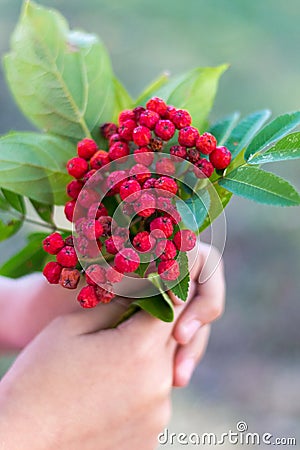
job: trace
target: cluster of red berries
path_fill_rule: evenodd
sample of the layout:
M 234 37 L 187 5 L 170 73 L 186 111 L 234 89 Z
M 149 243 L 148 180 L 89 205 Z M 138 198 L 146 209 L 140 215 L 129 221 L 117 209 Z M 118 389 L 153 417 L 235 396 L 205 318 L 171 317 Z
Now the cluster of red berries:
M 175 179 L 178 163 L 188 160 L 197 178 L 210 177 L 215 169 L 223 170 L 230 164 L 231 153 L 224 147 L 218 147 L 215 137 L 208 133 L 200 134 L 198 130 L 191 125 L 191 117 L 188 112 L 168 105 L 161 99 L 155 97 L 148 101 L 146 106 L 120 112 L 118 125 L 109 122 L 101 126 L 102 135 L 108 142 L 108 151 L 99 148 L 94 140 L 86 138 L 77 144 L 77 156 L 67 162 L 67 171 L 74 179 L 67 186 L 67 194 L 72 199 L 65 204 L 65 217 L 74 224 L 74 234 L 65 239 L 56 232 L 47 237 L 43 243 L 45 251 L 56 256 L 56 260 L 45 265 L 44 274 L 50 283 L 59 284 L 68 289 L 76 289 L 82 273 L 87 283 L 80 291 L 77 299 L 83 307 L 95 307 L 99 302 L 108 303 L 114 296 L 113 285 L 120 282 L 125 273 L 137 272 L 144 259 L 153 266 L 163 280 L 176 281 L 181 274 L 177 258 L 179 253 L 191 250 L 196 245 L 196 236 L 193 231 L 180 229 L 181 218 L 176 206 L 175 196 L 179 194 L 180 182 Z M 128 217 L 129 226 L 125 227 L 118 224 L 113 215 L 108 213 L 108 206 L 112 195 L 121 203 L 122 217 Z M 100 260 L 110 261 L 111 265 L 102 266 Z M 79 260 L 85 263 L 85 270 L 79 265 Z M 128 166 L 129 154 L 133 163 Z

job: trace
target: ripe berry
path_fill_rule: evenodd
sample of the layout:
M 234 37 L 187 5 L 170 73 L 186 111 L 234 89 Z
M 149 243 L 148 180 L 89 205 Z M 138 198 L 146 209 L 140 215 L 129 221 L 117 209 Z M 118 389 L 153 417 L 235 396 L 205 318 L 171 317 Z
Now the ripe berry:
M 123 182 L 127 180 L 127 172 L 123 170 L 119 170 L 113 172 L 109 174 L 106 180 L 106 185 L 107 189 L 112 191 L 113 194 L 119 193 L 120 187 L 121 186 Z
M 188 127 L 182 128 L 179 132 L 178 137 L 178 141 L 181 146 L 190 147 L 188 148 L 194 147 L 199 136 L 199 132 L 195 127 L 189 126 Z
M 195 148 L 190 148 L 188 152 L 188 159 L 191 163 L 195 164 L 201 157 L 200 151 Z
M 179 277 L 180 273 L 180 271 L 178 263 L 176 260 L 166 260 L 168 261 L 163 261 L 158 264 L 158 273 L 163 280 L 171 281 L 175 280 Z
M 102 135 L 105 139 L 109 139 L 113 134 L 117 133 L 117 126 L 113 123 L 111 123 L 107 122 L 109 123 L 104 123 L 100 128 L 101 133 Z
M 85 237 L 89 240 L 96 240 L 100 238 L 103 234 L 103 228 L 102 224 L 98 221 L 93 219 L 86 219 L 86 220 L 83 226 L 83 233 Z
M 118 236 L 115 236 L 108 238 L 105 242 L 106 251 L 110 254 L 116 255 L 124 246 L 124 240 L 122 237 Z
M 84 184 L 82 181 L 78 180 L 73 180 L 67 185 L 66 192 L 67 190 L 67 195 L 73 199 L 77 199 L 78 196 Z
M 120 196 L 122 200 L 126 200 L 127 201 L 132 202 L 136 201 L 140 194 L 141 188 L 140 184 L 136 180 L 132 179 L 133 180 L 128 180 L 122 183 L 122 184 L 120 188 Z
M 64 248 L 59 251 L 56 257 L 58 263 L 62 265 L 64 267 L 71 268 L 75 267 L 78 262 L 78 259 L 74 247 L 70 246 L 65 246 Z
M 153 137 L 155 138 L 151 138 L 150 141 L 149 145 L 152 151 L 155 152 L 160 152 L 162 150 L 164 143 L 162 139 L 158 137 Z
M 59 283 L 62 287 L 69 289 L 76 289 L 80 279 L 81 274 L 80 274 L 79 270 L 75 269 L 73 269 L 63 268 L 60 276 Z
M 147 102 L 146 107 L 147 109 L 155 112 L 161 116 L 163 116 L 166 114 L 167 110 L 167 106 L 165 102 L 161 99 L 157 97 L 153 97 Z
M 97 184 L 99 184 L 102 180 L 103 182 L 103 177 L 101 173 L 97 170 L 99 169 L 91 169 L 84 175 L 83 179 L 83 183 L 87 183 L 93 176 L 92 185 Z
M 106 273 L 105 269 L 98 264 L 92 264 L 86 269 L 85 274 L 86 282 L 90 285 L 96 286 L 96 285 L 100 284 L 105 283 L 107 279 L 106 277 Z
M 145 183 L 143 185 L 143 190 L 147 189 L 151 189 L 155 187 L 155 182 L 158 181 L 154 178 L 152 177 L 145 181 Z
M 160 258 L 162 262 L 163 261 L 172 260 L 176 257 L 177 251 L 177 250 L 173 242 L 165 239 L 159 241 L 156 246 L 155 251 L 156 256 Z
M 196 142 L 196 148 L 203 154 L 209 154 L 216 149 L 217 141 L 215 137 L 211 134 L 207 132 L 199 136 L 199 137 Z
M 60 277 L 62 269 L 62 266 L 56 262 L 48 262 L 44 268 L 43 270 L 43 274 L 50 284 L 58 284 L 59 282 Z
M 95 154 L 98 148 L 96 142 L 92 139 L 90 139 L 86 138 L 77 143 L 77 152 L 79 157 L 88 160 Z
M 140 184 L 142 184 L 148 179 L 151 177 L 151 173 L 147 167 L 141 164 L 136 164 L 131 168 L 129 172 L 129 176 L 133 179 L 137 180 Z
M 168 158 L 162 158 L 156 162 L 156 173 L 159 174 L 167 175 L 171 175 L 175 174 L 176 170 L 174 163 Z
M 142 146 L 146 146 L 149 144 L 151 137 L 151 133 L 150 129 L 144 126 L 137 126 L 133 131 L 133 140 L 136 145 L 142 147 Z
M 169 140 L 174 136 L 175 130 L 176 130 L 174 125 L 171 121 L 167 120 L 159 120 L 155 126 L 154 130 L 156 135 L 164 141 L 168 141 Z
M 108 153 L 111 160 L 117 160 L 121 158 L 123 158 L 129 155 L 129 147 L 127 143 L 119 141 L 119 142 L 114 143 L 110 148 Z
M 117 133 L 113 134 L 109 139 L 109 146 L 110 148 L 113 144 L 122 140 L 119 134 Z
M 171 105 L 167 105 L 167 109 L 165 114 L 163 116 L 164 120 L 165 119 L 171 120 L 171 113 L 176 112 L 177 109 L 173 106 Z
M 201 158 L 201 159 L 197 161 L 195 166 L 193 170 L 195 175 L 199 178 L 205 178 L 205 177 L 209 178 L 212 174 L 214 172 L 214 168 L 210 161 L 206 160 L 205 158 Z
M 187 151 L 185 147 L 177 145 L 175 145 L 171 147 L 170 150 L 171 159 L 176 162 L 180 162 L 182 160 L 180 159 L 185 159 L 187 156 Z
M 174 236 L 173 241 L 175 245 L 178 250 L 183 252 L 192 250 L 195 247 L 196 243 L 196 236 L 194 232 L 190 230 L 182 230 L 177 232 Z
M 173 226 L 172 222 L 169 218 L 165 217 L 158 217 L 151 221 L 150 225 L 150 229 L 151 231 L 158 230 L 162 231 L 164 235 L 164 237 L 168 238 L 169 237 L 173 234 Z
M 160 189 L 162 191 L 159 191 L 159 195 L 163 196 L 164 195 L 168 197 L 176 194 L 178 189 L 178 186 L 175 180 L 171 178 L 166 176 L 161 176 L 163 177 L 158 178 L 155 183 L 155 187 L 156 189 Z
M 48 253 L 54 255 L 58 253 L 65 245 L 65 243 L 62 237 L 59 233 L 55 232 L 48 236 L 43 240 L 43 249 Z
M 134 158 L 137 163 L 147 166 L 151 165 L 154 159 L 154 153 L 149 148 L 145 147 L 140 147 L 134 150 Z
M 96 306 L 100 301 L 100 300 L 97 295 L 95 286 L 90 286 L 90 285 L 82 288 L 78 295 L 77 299 L 80 304 L 83 308 L 92 308 Z
M 141 113 L 139 121 L 141 126 L 142 125 L 147 127 L 151 130 L 153 130 L 157 122 L 159 121 L 160 117 L 155 111 L 147 110 L 142 113 Z
M 138 106 L 133 109 L 134 115 L 136 122 L 139 122 L 140 116 L 146 109 L 142 106 Z
M 87 188 L 83 188 L 80 193 L 77 200 L 79 204 L 85 208 L 89 208 L 92 204 L 98 202 L 99 198 L 99 194 L 95 191 L 91 189 Z
M 139 267 L 140 261 L 139 255 L 132 249 L 131 248 L 128 248 L 124 249 L 115 256 L 114 264 L 115 264 L 116 269 L 122 273 L 128 273 L 133 272 Z
M 170 218 L 170 219 L 174 225 L 176 225 L 180 223 L 182 219 L 180 214 L 179 213 L 174 206 L 170 211 L 164 214 L 166 217 Z
M 64 212 L 67 219 L 68 220 L 71 222 L 72 222 L 75 208 L 76 204 L 76 200 L 73 200 L 66 203 L 64 208 Z
M 97 170 L 108 164 L 109 164 L 110 160 L 109 154 L 106 151 L 102 150 L 98 150 L 93 156 L 90 161 L 91 168 Z
M 118 130 L 118 133 L 121 139 L 128 141 L 132 140 L 133 131 L 136 127 L 136 122 L 133 120 L 125 120 L 120 126 Z
M 113 220 L 112 217 L 108 216 L 100 216 L 98 220 L 101 224 L 103 228 L 103 236 L 107 236 L 111 235 L 111 231 L 112 221 Z
M 124 243 L 128 241 L 129 237 L 129 232 L 128 228 L 124 227 L 114 226 L 112 232 L 113 237 L 114 237 L 118 236 L 122 238 Z
M 108 212 L 105 206 L 101 203 L 95 202 L 89 208 L 87 215 L 88 218 L 97 219 L 102 216 L 107 216 L 108 214 Z
M 125 121 L 130 120 L 135 120 L 135 114 L 133 110 L 129 110 L 123 110 L 119 115 L 118 121 L 120 125 L 124 123 Z
M 83 256 L 87 256 L 89 244 L 91 243 L 87 240 L 87 238 L 81 235 L 77 237 L 76 237 L 75 241 L 76 249 L 78 253 Z
M 102 287 L 100 286 L 96 287 L 96 293 L 98 298 L 100 302 L 105 304 L 110 302 L 115 296 L 115 295 L 112 291 L 112 286 L 108 283 Z
M 173 122 L 177 129 L 181 129 L 190 126 L 191 124 L 192 119 L 188 111 L 180 109 L 176 110 L 176 109 L 169 112 L 169 117 L 172 122 Z
M 148 217 L 155 213 L 156 201 L 155 197 L 151 194 L 146 192 L 142 192 L 141 196 L 133 203 L 134 210 L 139 216 L 144 217 Z
M 70 246 L 74 246 L 74 242 L 73 237 L 74 236 L 70 235 L 66 237 L 65 240 L 65 245 Z
M 225 169 L 230 164 L 231 160 L 231 152 L 224 146 L 220 146 L 222 147 L 217 147 L 209 156 L 210 161 L 215 168 L 219 170 Z
M 153 239 L 147 231 L 143 231 L 143 232 L 136 233 L 138 234 L 134 237 L 133 241 L 133 245 L 138 251 L 143 252 L 148 252 L 153 249 L 155 243 L 155 239 Z
M 84 159 L 79 157 L 75 157 L 71 159 L 70 159 L 67 164 L 67 170 L 70 175 L 77 179 L 79 179 L 83 177 L 88 170 L 89 168 L 87 161 Z
M 123 215 L 124 214 L 129 216 L 136 215 L 134 214 L 135 210 L 134 212 L 134 207 L 132 203 L 128 203 L 124 202 L 122 206 Z
M 111 283 L 117 283 L 121 282 L 124 276 L 124 274 L 123 274 L 118 271 L 113 267 L 109 267 L 106 273 L 107 281 Z

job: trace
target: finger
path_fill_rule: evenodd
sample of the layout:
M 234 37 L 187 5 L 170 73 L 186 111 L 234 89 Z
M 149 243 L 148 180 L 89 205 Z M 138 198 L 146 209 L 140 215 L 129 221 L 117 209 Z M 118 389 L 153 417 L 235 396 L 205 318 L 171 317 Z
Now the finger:
M 174 363 L 174 367 L 173 386 L 178 387 L 183 387 L 188 384 L 197 364 L 202 358 L 206 350 L 208 343 L 210 332 L 210 326 L 206 325 L 199 330 L 194 336 L 192 340 L 185 346 L 179 346 L 175 356 Z

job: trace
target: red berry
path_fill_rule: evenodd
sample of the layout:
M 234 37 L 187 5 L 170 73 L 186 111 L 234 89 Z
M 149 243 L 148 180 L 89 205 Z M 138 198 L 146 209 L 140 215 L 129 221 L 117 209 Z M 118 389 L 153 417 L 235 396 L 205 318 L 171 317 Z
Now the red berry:
M 86 282 L 90 285 L 96 286 L 96 285 L 104 283 L 107 281 L 106 274 L 106 270 L 98 264 L 92 264 L 87 268 L 85 272 Z
M 48 236 L 43 240 L 43 249 L 48 253 L 54 255 L 58 253 L 65 245 L 64 239 L 62 237 L 59 233 L 55 232 Z
M 196 243 L 196 236 L 194 232 L 190 230 L 182 230 L 177 232 L 174 236 L 173 241 L 175 245 L 178 250 L 183 252 L 192 250 L 195 247 Z
M 124 276 L 123 274 L 118 271 L 113 267 L 109 267 L 106 273 L 107 281 L 111 283 L 117 283 L 121 282 Z
M 147 189 L 151 189 L 155 187 L 155 182 L 158 181 L 154 178 L 152 177 L 145 181 L 145 183 L 143 185 L 143 190 Z
M 85 237 L 89 240 L 96 240 L 100 238 L 103 234 L 103 228 L 102 224 L 98 221 L 93 219 L 86 219 L 85 223 L 83 225 L 83 233 Z
M 215 137 L 211 134 L 207 132 L 199 136 L 199 137 L 196 142 L 196 148 L 203 154 L 209 154 L 216 149 L 217 141 Z
M 112 291 L 112 286 L 108 283 L 102 287 L 100 286 L 96 287 L 96 293 L 100 303 L 109 303 L 115 296 L 115 295 Z
M 155 197 L 151 194 L 146 192 L 142 192 L 141 196 L 134 202 L 133 207 L 134 205 L 134 210 L 139 216 L 144 217 L 148 217 L 155 213 L 156 201 Z
M 94 203 L 89 207 L 89 208 L 87 216 L 88 218 L 97 219 L 102 216 L 107 216 L 108 214 L 108 212 L 106 208 L 102 203 L 96 203 L 98 202 Z
M 157 122 L 159 121 L 160 117 L 155 111 L 147 110 L 142 113 L 141 113 L 139 121 L 140 121 L 140 125 L 146 126 L 147 127 L 152 130 L 153 130 Z
M 120 142 L 115 142 L 110 148 L 108 153 L 111 160 L 117 160 L 121 158 L 123 158 L 129 155 L 129 147 L 127 143 L 119 141 Z
M 165 213 L 165 216 L 169 218 L 171 218 L 170 219 L 174 225 L 176 225 L 180 223 L 182 219 L 179 213 L 174 206 L 173 208 L 168 211 L 170 212 Z
M 82 181 L 78 180 L 72 180 L 67 186 L 67 190 L 66 188 L 67 194 L 67 195 L 73 199 L 77 199 L 78 196 L 84 184 Z
M 176 194 L 178 189 L 178 186 L 175 180 L 171 178 L 166 176 L 161 176 L 163 177 L 158 178 L 155 183 L 155 188 L 161 190 L 157 193 L 161 196 L 165 195 L 166 197 L 171 196 Z
M 110 147 L 115 143 L 121 141 L 121 138 L 119 134 L 117 133 L 113 134 L 109 139 L 109 147 Z
M 79 157 L 75 157 L 71 159 L 70 159 L 67 164 L 67 170 L 69 174 L 75 178 L 79 179 L 83 177 L 85 175 L 89 168 L 87 161 L 84 159 Z
M 156 162 L 156 173 L 159 174 L 167 175 L 171 175 L 175 174 L 176 170 L 174 163 L 168 158 L 162 158 Z
M 108 190 L 111 190 L 113 194 L 119 193 L 120 187 L 121 186 L 123 182 L 127 180 L 127 172 L 123 170 L 118 170 L 120 171 L 115 171 L 109 174 L 109 175 L 106 180 L 106 185 Z
M 164 235 L 164 237 L 168 238 L 169 237 L 173 234 L 173 226 L 172 222 L 169 218 L 165 217 L 158 217 L 151 221 L 150 225 L 150 229 L 151 231 L 158 230 L 162 231 Z
M 133 179 L 137 180 L 140 184 L 142 184 L 148 179 L 151 177 L 151 173 L 147 167 L 141 164 L 136 164 L 131 168 L 129 172 L 129 176 Z
M 83 182 L 85 183 L 87 182 L 93 177 L 92 185 L 93 184 L 97 184 L 103 181 L 103 177 L 101 173 L 97 170 L 99 169 L 91 169 L 91 170 L 87 172 L 83 178 Z
M 129 248 L 125 248 L 115 256 L 114 264 L 115 264 L 116 269 L 122 273 L 128 273 L 133 272 L 139 267 L 140 261 L 139 255 L 133 249 Z
M 144 232 L 140 232 L 134 237 L 133 241 L 133 245 L 138 251 L 143 252 L 148 252 L 152 250 L 154 246 L 155 242 L 155 238 L 154 240 L 147 231 L 142 231 Z
M 77 299 L 80 304 L 83 308 L 92 308 L 96 306 L 100 301 L 100 300 L 97 295 L 95 286 L 90 286 L 90 285 L 82 288 L 78 295 Z
M 70 246 L 74 246 L 74 242 L 73 237 L 74 236 L 70 235 L 66 237 L 65 240 L 65 245 Z
M 118 253 L 124 246 L 124 240 L 122 237 L 118 236 L 114 236 L 109 238 L 105 241 L 105 243 L 106 251 L 109 253 L 114 255 Z
M 150 141 L 149 145 L 152 151 L 155 152 L 160 152 L 163 148 L 164 143 L 162 139 L 158 137 L 153 137 L 155 138 L 151 138 Z
M 174 208 L 173 204 L 172 203 L 170 198 L 164 197 L 160 197 L 160 195 L 157 199 L 158 211 L 163 212 L 167 212 Z
M 98 148 L 96 142 L 92 139 L 90 139 L 86 138 L 77 143 L 77 152 L 79 157 L 88 160 L 95 154 Z
M 133 202 L 137 200 L 137 199 L 140 195 L 141 187 L 137 180 L 131 179 L 133 180 L 128 180 L 122 183 L 121 187 L 120 188 L 120 196 L 122 200 L 127 200 L 125 201 Z
M 59 283 L 61 286 L 67 289 L 76 289 L 80 279 L 81 274 L 80 274 L 79 270 L 75 269 L 63 268 L 60 276 Z
M 77 200 L 79 204 L 85 208 L 89 208 L 92 204 L 97 202 L 99 199 L 99 194 L 95 191 L 91 189 L 87 188 L 83 188 L 85 189 L 82 189 L 79 195 Z
M 98 150 L 93 156 L 90 161 L 91 168 L 97 170 L 108 164 L 109 164 L 110 160 L 109 154 L 106 151 L 102 150 Z
M 151 137 L 151 133 L 150 129 L 144 126 L 137 126 L 133 131 L 133 139 L 134 143 L 138 146 L 146 146 L 149 144 Z
M 163 116 L 166 114 L 167 110 L 167 106 L 165 102 L 160 98 L 156 97 L 153 97 L 147 102 L 146 107 L 147 109 L 155 112 L 161 116 Z
M 119 118 L 118 119 L 120 125 L 124 123 L 125 121 L 130 120 L 135 120 L 135 114 L 133 110 L 131 110 L 127 109 L 129 110 L 124 110 L 119 114 Z
M 134 212 L 134 208 L 133 204 L 124 202 L 122 206 L 123 215 L 124 214 L 130 216 L 135 215 Z
M 191 163 L 195 164 L 201 157 L 200 151 L 195 148 L 190 148 L 188 152 L 188 156 L 187 158 Z
M 177 253 L 177 250 L 175 246 L 172 241 L 164 239 L 160 241 L 159 241 L 156 246 L 155 251 L 156 256 L 160 258 L 162 262 L 163 261 L 171 260 L 175 258 Z
M 154 153 L 149 148 L 145 147 L 140 147 L 134 150 L 134 158 L 137 163 L 147 166 L 151 165 L 154 159 Z
M 173 122 L 177 129 L 181 129 L 190 126 L 191 124 L 192 119 L 190 115 L 186 110 L 179 109 L 177 110 L 173 110 L 169 112 L 169 117 L 172 122 Z
M 178 137 L 178 141 L 181 146 L 189 147 L 194 147 L 199 136 L 199 132 L 195 127 L 189 126 L 188 127 L 182 128 L 179 132 Z
M 177 145 L 175 145 L 170 148 L 170 152 L 171 158 L 173 161 L 179 162 L 182 160 L 180 159 L 185 159 L 187 156 L 187 151 L 185 147 Z
M 230 164 L 231 160 L 231 153 L 226 147 L 222 146 L 221 147 L 217 147 L 209 156 L 210 161 L 215 168 L 219 170 L 225 169 Z
M 48 262 L 44 268 L 43 270 L 43 274 L 50 284 L 58 284 L 59 282 L 60 277 L 62 269 L 62 266 L 56 262 Z
M 175 112 L 177 110 L 174 106 L 170 105 L 167 105 L 167 109 L 165 114 L 163 116 L 164 120 L 165 119 L 171 120 L 171 113 Z
M 174 136 L 175 130 L 176 130 L 174 125 L 171 121 L 167 120 L 159 120 L 156 125 L 154 130 L 156 135 L 164 141 L 168 141 L 169 140 Z
M 119 236 L 120 237 L 122 238 L 124 243 L 128 241 L 129 237 L 129 231 L 126 227 L 122 227 L 114 226 L 112 231 L 112 235 L 115 237 Z
M 212 164 L 207 160 L 204 158 L 202 158 L 196 162 L 196 165 L 193 170 L 195 175 L 199 178 L 205 178 L 205 177 L 209 178 L 212 174 L 214 172 L 214 168 Z
M 72 222 L 75 208 L 76 204 L 76 200 L 73 200 L 66 203 L 64 208 L 64 212 L 67 219 L 68 220 L 71 222 Z
M 118 130 L 118 133 L 121 139 L 128 141 L 132 140 L 133 131 L 136 127 L 136 122 L 133 120 L 125 120 L 120 126 Z
M 103 228 L 103 236 L 109 236 L 111 233 L 111 231 L 112 217 L 108 216 L 100 216 L 98 220 L 101 224 Z
M 101 133 L 102 135 L 105 139 L 109 139 L 113 134 L 117 133 L 117 126 L 113 123 L 111 123 L 107 122 L 109 123 L 104 123 L 100 128 Z
M 163 280 L 171 281 L 175 280 L 179 277 L 180 273 L 180 271 L 178 263 L 176 260 L 166 260 L 168 261 L 163 261 L 158 264 L 158 273 Z
M 138 106 L 133 109 L 134 115 L 136 122 L 139 122 L 140 116 L 146 109 L 142 106 Z
M 80 235 L 81 236 L 76 237 L 75 241 L 76 249 L 82 256 L 87 256 L 87 254 L 90 243 L 84 236 Z
M 74 247 L 70 246 L 65 246 L 64 248 L 59 251 L 56 257 L 58 263 L 62 265 L 64 267 L 71 268 L 75 267 L 78 262 L 78 259 Z

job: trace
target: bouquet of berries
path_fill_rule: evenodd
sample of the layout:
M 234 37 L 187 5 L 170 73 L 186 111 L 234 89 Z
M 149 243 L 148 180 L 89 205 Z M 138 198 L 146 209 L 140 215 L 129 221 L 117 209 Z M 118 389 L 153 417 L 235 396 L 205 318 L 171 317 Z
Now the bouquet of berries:
M 33 209 L 42 221 L 39 225 L 50 228 L 51 233 L 34 233 L 30 235 L 28 245 L 0 268 L 0 275 L 18 276 L 41 269 L 48 281 L 68 289 L 78 289 L 77 299 L 84 308 L 94 307 L 99 303 L 109 303 L 115 296 L 124 294 L 124 283 L 133 278 L 137 293 L 130 309 L 142 308 L 162 320 L 173 320 L 172 304 L 167 294 L 170 290 L 182 300 L 186 300 L 189 287 L 189 269 L 188 252 L 197 250 L 197 236 L 221 216 L 233 193 L 263 203 L 281 206 L 296 206 L 300 204 L 300 195 L 287 181 L 259 167 L 263 163 L 300 158 L 300 132 L 292 132 L 300 123 L 300 112 L 285 114 L 264 125 L 270 114 L 267 110 L 256 112 L 239 121 L 239 115 L 235 113 L 209 126 L 208 116 L 216 91 L 218 79 L 227 66 L 194 69 L 190 73 L 169 80 L 166 75 L 161 76 L 134 101 L 114 75 L 105 49 L 96 36 L 70 30 L 62 17 L 56 12 L 26 1 L 19 23 L 13 36 L 11 52 L 5 57 L 4 64 L 8 83 L 22 111 L 43 133 L 10 133 L 0 139 L 0 228 L 2 241 L 14 234 L 25 221 L 36 222 L 27 212 Z M 73 227 L 58 228 L 54 213 L 64 204 L 65 217 Z M 78 288 L 81 277 L 86 284 Z

